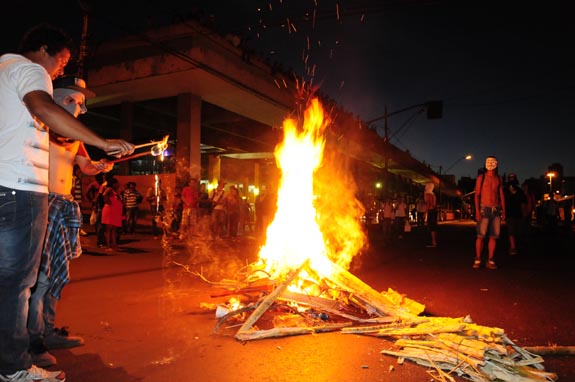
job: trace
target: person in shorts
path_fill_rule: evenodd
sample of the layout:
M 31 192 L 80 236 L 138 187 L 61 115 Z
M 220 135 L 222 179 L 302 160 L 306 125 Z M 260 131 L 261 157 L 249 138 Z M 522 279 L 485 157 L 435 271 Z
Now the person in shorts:
M 498 167 L 497 159 L 493 156 L 486 157 L 485 166 L 482 172 L 476 179 L 475 192 L 475 203 L 477 236 L 475 246 L 475 259 L 472 267 L 476 269 L 481 266 L 485 238 L 488 238 L 488 256 L 486 264 L 486 268 L 491 269 L 497 269 L 494 259 L 494 254 L 497 240 L 500 234 L 501 221 L 505 219 L 505 200 L 502 180 L 497 171 Z

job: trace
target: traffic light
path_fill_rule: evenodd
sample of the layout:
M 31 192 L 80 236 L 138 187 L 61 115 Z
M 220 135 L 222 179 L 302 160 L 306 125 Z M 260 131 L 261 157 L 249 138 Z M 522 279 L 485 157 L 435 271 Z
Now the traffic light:
M 437 119 L 442 118 L 443 105 L 443 101 L 428 101 L 427 103 L 426 101 L 427 113 L 427 118 L 430 119 Z

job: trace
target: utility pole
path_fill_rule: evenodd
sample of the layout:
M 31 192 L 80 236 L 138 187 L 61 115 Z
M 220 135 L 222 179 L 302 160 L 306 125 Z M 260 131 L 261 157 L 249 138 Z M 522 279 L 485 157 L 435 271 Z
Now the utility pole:
M 81 39 L 79 48 L 79 52 L 77 72 L 77 76 L 85 80 L 84 76 L 85 72 L 85 61 L 88 54 L 88 30 L 89 14 L 92 8 L 90 2 L 85 0 L 78 0 L 78 6 L 82 9 L 83 13 L 83 17 Z
M 390 137 L 389 139 L 388 118 L 391 116 L 410 110 L 417 108 L 425 108 L 427 111 L 427 119 L 437 119 L 442 118 L 443 106 L 443 101 L 436 100 L 434 101 L 428 101 L 424 103 L 414 105 L 389 113 L 386 105 L 385 107 L 383 115 L 365 122 L 368 126 L 377 121 L 384 119 L 384 142 L 388 144 Z M 389 190 L 388 179 L 389 181 L 388 171 L 389 159 L 387 153 L 384 152 L 384 177 L 383 194 L 387 196 Z

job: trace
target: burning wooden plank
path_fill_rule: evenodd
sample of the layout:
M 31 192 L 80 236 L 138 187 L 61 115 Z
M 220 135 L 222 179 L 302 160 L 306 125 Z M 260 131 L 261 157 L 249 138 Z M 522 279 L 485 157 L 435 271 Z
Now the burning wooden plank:
M 287 276 L 286 280 L 277 286 L 275 290 L 268 295 L 258 306 L 255 310 L 250 316 L 244 323 L 239 330 L 236 335 L 236 339 L 243 340 L 243 338 L 247 337 L 247 332 L 251 329 L 254 324 L 265 312 L 293 281 L 307 263 L 306 260 L 299 268 L 294 270 Z
M 341 301 L 308 295 L 294 292 L 286 291 L 279 297 L 280 300 L 284 300 L 288 302 L 294 302 L 298 304 L 318 309 L 325 312 L 335 315 L 360 323 L 372 323 L 377 322 L 381 323 L 392 322 L 396 320 L 394 317 L 382 317 L 364 318 L 353 315 L 346 312 Z
M 421 312 L 417 312 L 423 305 L 419 304 L 418 308 L 411 309 L 415 306 L 398 305 L 391 299 L 387 296 L 378 292 L 358 278 L 346 270 L 332 262 L 326 262 L 330 267 L 329 271 L 322 272 L 321 276 L 330 282 L 335 284 L 339 288 L 348 292 L 360 298 L 371 306 L 382 316 L 390 316 L 410 321 Z

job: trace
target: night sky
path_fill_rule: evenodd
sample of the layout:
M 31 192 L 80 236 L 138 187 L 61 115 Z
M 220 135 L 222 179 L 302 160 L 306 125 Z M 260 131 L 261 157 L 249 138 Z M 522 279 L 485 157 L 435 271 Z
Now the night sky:
M 234 33 L 245 38 L 246 44 L 255 52 L 310 81 L 346 110 L 367 121 L 383 116 L 386 105 L 389 113 L 433 100 L 443 100 L 443 118 L 429 119 L 417 108 L 389 117 L 389 133 L 392 143 L 438 171 L 440 166 L 454 175 L 475 177 L 486 156 L 495 155 L 499 158 L 500 173 L 516 172 L 520 180 L 545 175 L 548 165 L 562 163 L 566 176 L 575 176 L 575 53 L 575 24 L 567 1 L 526 2 L 508 1 L 424 1 L 412 0 L 378 1 L 288 0 L 252 1 L 248 0 L 152 1 L 143 2 L 122 2 L 128 10 L 117 10 L 117 2 L 95 1 L 89 21 L 89 35 L 92 46 L 105 39 L 148 26 L 168 23 L 195 16 L 211 23 L 221 33 Z M 24 8 L 14 14 L 19 27 L 1 26 L 2 41 L 0 52 L 12 51 L 24 30 L 42 20 L 63 26 L 79 42 L 82 22 L 82 12 L 78 1 L 67 0 L 39 6 L 34 12 Z M 383 135 L 383 120 L 372 124 Z M 457 161 L 468 153 L 475 158 L 470 161 Z

